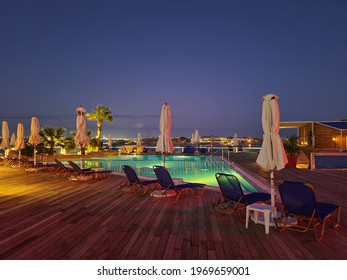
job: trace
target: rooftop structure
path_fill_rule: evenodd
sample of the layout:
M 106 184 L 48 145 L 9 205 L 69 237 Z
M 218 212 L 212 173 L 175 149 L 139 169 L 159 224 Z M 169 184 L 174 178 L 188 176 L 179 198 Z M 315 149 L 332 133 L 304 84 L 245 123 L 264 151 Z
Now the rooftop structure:
M 317 149 L 330 149 L 343 150 L 347 149 L 347 121 L 299 121 L 295 122 L 280 122 L 280 129 L 291 129 L 296 128 L 297 132 L 298 140 L 300 145 L 305 146 L 313 147 Z

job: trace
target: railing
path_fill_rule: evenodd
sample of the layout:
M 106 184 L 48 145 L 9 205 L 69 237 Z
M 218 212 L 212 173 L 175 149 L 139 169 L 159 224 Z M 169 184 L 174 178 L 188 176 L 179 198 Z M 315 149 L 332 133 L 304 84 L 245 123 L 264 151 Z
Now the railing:
M 231 166 L 230 162 L 218 160 L 213 157 L 206 156 L 203 160 L 193 160 L 189 161 L 175 160 L 167 160 L 165 165 L 173 175 L 176 174 L 189 173 L 194 172 L 198 173 L 203 171 L 224 172 L 230 170 Z M 130 159 L 128 160 L 113 160 L 109 159 L 104 161 L 96 160 L 87 160 L 83 166 L 88 167 L 94 168 L 99 167 L 112 170 L 118 173 L 122 173 L 122 165 L 129 165 L 133 167 L 138 174 L 143 175 L 153 174 L 153 165 L 164 165 L 163 161 L 153 160 L 141 160 L 135 161 Z
M 228 151 L 228 152 L 232 153 L 233 151 L 229 150 L 234 148 L 230 146 L 215 146 L 211 148 L 212 147 L 208 146 L 200 145 L 198 149 L 205 148 L 207 151 L 209 155 L 212 151 L 212 154 L 217 154 L 217 152 L 222 152 L 224 153 Z M 260 151 L 260 147 L 252 147 L 242 146 L 242 151 L 245 152 L 258 152 Z M 174 149 L 174 154 L 179 154 L 183 153 L 184 147 L 179 146 L 175 146 Z M 148 150 L 148 152 L 155 152 L 156 147 L 154 146 L 146 146 L 146 147 Z M 118 147 L 112 147 L 113 150 L 117 150 L 121 149 L 121 146 L 116 146 Z

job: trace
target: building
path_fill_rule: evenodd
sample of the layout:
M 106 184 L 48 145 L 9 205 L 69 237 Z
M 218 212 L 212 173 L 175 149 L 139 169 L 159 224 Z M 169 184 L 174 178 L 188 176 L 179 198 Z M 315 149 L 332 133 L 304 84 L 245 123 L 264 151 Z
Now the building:
M 303 146 L 313 147 L 317 149 L 322 149 L 347 150 L 347 121 L 300 121 L 296 122 L 280 122 L 280 129 L 297 129 L 297 133 L 299 144 Z

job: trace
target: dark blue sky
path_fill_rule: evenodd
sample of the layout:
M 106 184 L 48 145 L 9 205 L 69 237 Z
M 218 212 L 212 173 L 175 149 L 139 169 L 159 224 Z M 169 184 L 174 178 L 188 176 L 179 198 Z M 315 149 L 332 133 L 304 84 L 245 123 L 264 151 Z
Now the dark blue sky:
M 75 108 L 82 104 L 89 112 L 100 103 L 111 108 L 116 122 L 104 126 L 104 134 L 111 132 L 113 136 L 136 137 L 139 130 L 144 137 L 158 135 L 159 116 L 162 103 L 166 101 L 170 104 L 173 118 L 172 136 L 190 136 L 195 129 L 199 129 L 201 135 L 224 135 L 261 136 L 261 97 L 271 92 L 278 94 L 282 121 L 331 120 L 347 118 L 347 1 L 291 0 L 256 1 L 240 0 L 194 0 L 158 1 L 146 0 L 98 1 L 0 0 L 0 93 L 1 99 L 0 120 L 7 120 L 13 133 L 18 121 L 25 123 L 25 131 L 28 135 L 30 118 L 34 115 L 38 116 L 42 126 L 62 126 L 70 130 L 75 130 Z M 96 130 L 95 122 L 88 122 L 87 128 Z

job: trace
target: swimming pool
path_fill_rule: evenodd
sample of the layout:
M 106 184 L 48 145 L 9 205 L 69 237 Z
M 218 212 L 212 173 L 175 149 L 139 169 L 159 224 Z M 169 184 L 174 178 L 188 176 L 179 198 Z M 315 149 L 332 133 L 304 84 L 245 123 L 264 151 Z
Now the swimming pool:
M 205 183 L 210 186 L 219 186 L 215 178 L 215 173 L 219 172 L 232 174 L 238 177 L 242 187 L 246 191 L 258 191 L 238 173 L 231 169 L 227 162 L 222 160 L 221 157 L 199 156 L 186 156 L 166 155 L 166 166 L 173 178 L 183 178 L 184 181 L 189 182 Z M 153 170 L 153 165 L 163 165 L 163 159 L 162 155 L 135 155 L 131 156 L 127 155 L 128 156 L 106 157 L 102 157 L 87 159 L 83 159 L 83 167 L 110 169 L 118 173 L 122 173 L 122 165 L 129 165 L 133 167 L 139 176 L 155 177 Z

